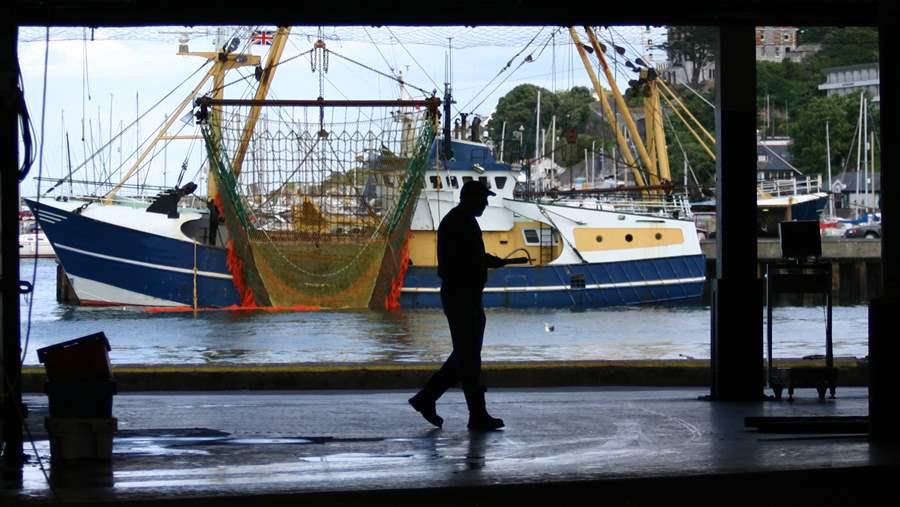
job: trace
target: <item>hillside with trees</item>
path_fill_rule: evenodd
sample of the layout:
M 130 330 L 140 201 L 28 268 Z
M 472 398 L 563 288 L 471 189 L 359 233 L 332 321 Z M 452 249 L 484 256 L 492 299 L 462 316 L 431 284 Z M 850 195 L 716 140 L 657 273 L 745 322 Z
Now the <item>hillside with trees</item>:
M 838 170 L 845 166 L 853 143 L 858 114 L 859 95 L 827 97 L 818 87 L 825 79 L 826 68 L 878 62 L 878 31 L 870 28 L 818 28 L 801 29 L 801 41 L 821 44 L 821 49 L 801 62 L 786 60 L 779 63 L 757 61 L 757 94 L 758 128 L 763 134 L 792 137 L 794 165 L 805 174 L 823 174 L 826 166 L 825 123 L 829 123 L 832 166 Z M 608 154 L 616 143 L 610 128 L 599 113 L 591 89 L 576 87 L 555 93 L 541 88 L 541 129 L 547 129 L 548 140 L 552 118 L 556 118 L 556 161 L 564 167 L 583 161 L 585 150 L 604 148 Z M 489 135 L 495 146 L 499 146 L 505 122 L 504 159 L 508 162 L 533 158 L 535 150 L 535 114 L 539 87 L 523 83 L 500 99 L 488 123 Z M 690 169 L 688 180 L 695 196 L 702 187 L 708 194 L 715 182 L 715 164 L 681 120 L 666 107 L 666 131 L 672 175 L 677 185 L 684 180 L 685 159 Z M 715 110 L 707 102 L 714 103 L 714 86 L 705 86 L 697 78 L 696 86 L 674 85 L 676 93 L 708 131 L 715 132 Z M 714 59 L 715 33 L 708 28 L 699 29 L 695 37 L 685 26 L 676 49 L 685 58 L 695 57 L 707 61 Z M 637 110 L 640 106 L 639 98 L 631 97 L 628 103 Z M 870 121 L 878 135 L 877 110 Z M 772 114 L 767 116 L 767 103 Z M 545 150 L 550 150 L 549 140 Z

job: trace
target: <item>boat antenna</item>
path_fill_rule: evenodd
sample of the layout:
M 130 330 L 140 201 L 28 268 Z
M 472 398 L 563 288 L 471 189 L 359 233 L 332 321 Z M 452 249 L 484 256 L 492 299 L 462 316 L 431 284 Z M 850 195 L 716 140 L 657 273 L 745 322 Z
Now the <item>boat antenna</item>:
M 452 62 L 451 58 L 452 44 L 452 38 L 448 38 L 448 52 L 446 60 L 445 74 L 446 78 L 445 86 L 444 109 L 443 113 L 444 117 L 442 155 L 445 162 L 450 160 L 453 157 L 451 145 L 451 123 L 450 123 L 452 99 L 452 87 L 451 83 L 452 77 Z

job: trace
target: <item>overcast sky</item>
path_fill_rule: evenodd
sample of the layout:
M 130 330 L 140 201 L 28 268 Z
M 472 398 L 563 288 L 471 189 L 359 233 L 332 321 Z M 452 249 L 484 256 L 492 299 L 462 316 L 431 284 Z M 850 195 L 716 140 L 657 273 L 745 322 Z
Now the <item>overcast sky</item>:
M 204 63 L 202 59 L 177 55 L 178 39 L 187 32 L 191 51 L 211 51 L 215 46 L 214 37 L 199 34 L 200 29 L 138 28 L 95 31 L 70 29 L 52 31 L 49 45 L 44 42 L 44 28 L 27 28 L 20 31 L 19 57 L 28 106 L 38 143 L 44 131 L 42 175 L 57 178 L 67 173 L 66 133 L 73 167 L 77 166 L 119 132 L 184 81 Z M 452 82 L 456 110 L 489 116 L 500 97 L 519 84 L 530 83 L 555 91 L 591 84 L 565 30 L 558 31 L 553 27 L 513 27 L 468 29 L 460 27 L 387 28 L 329 28 L 325 34 L 329 50 L 382 72 L 402 71 L 410 85 L 442 95 L 448 58 L 452 61 Z M 139 124 L 111 143 L 104 153 L 82 168 L 73 178 L 93 180 L 106 177 L 133 153 L 139 138 L 144 142 L 198 82 L 206 67 L 145 116 Z M 397 82 L 332 55 L 324 82 L 325 98 L 398 98 Z M 317 98 L 320 84 L 307 56 L 280 66 L 270 98 Z M 193 154 L 185 180 L 193 179 L 203 149 L 182 142 L 159 153 L 141 179 L 152 185 L 172 185 L 188 150 Z M 664 52 L 647 46 L 665 42 L 664 28 L 620 27 L 600 32 L 601 39 L 615 39 L 627 49 L 626 57 L 642 56 L 656 63 L 664 63 Z M 307 51 L 315 39 L 314 28 L 296 29 L 285 51 L 285 58 Z M 27 196 L 37 193 L 36 179 L 41 164 L 37 160 L 20 192 Z M 245 82 L 235 82 L 227 92 L 228 97 L 246 94 Z M 265 46 L 249 46 L 251 53 L 264 56 Z M 43 93 L 45 51 L 47 55 L 47 91 Z M 239 81 L 240 75 L 231 73 L 225 82 Z M 620 71 L 622 84 L 630 78 L 626 71 Z M 423 94 L 410 88 L 411 94 L 420 98 Z M 42 193 L 52 184 L 42 182 Z M 533 62 L 522 63 L 530 54 Z

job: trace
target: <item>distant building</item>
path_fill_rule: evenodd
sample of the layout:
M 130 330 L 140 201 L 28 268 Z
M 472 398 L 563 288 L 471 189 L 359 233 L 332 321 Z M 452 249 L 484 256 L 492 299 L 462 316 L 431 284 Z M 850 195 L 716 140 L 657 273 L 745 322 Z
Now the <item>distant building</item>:
M 780 62 L 784 59 L 790 57 L 792 52 L 797 49 L 797 36 L 800 29 L 796 27 L 785 27 L 767 26 L 756 28 L 756 60 L 761 61 Z
M 765 139 L 758 139 L 757 144 L 757 181 L 790 179 L 799 176 L 803 176 L 803 173 L 793 166 L 793 157 L 790 150 L 790 146 L 792 142 L 791 138 L 780 137 Z
M 872 98 L 872 103 L 880 104 L 880 76 L 878 63 L 870 63 L 850 66 L 828 68 L 824 70 L 826 82 L 818 86 L 818 90 L 825 90 L 828 96 L 857 94 L 861 91 L 867 91 Z
M 764 26 L 756 28 L 756 61 L 763 61 L 780 62 L 785 59 L 799 61 L 811 54 L 817 52 L 821 46 L 816 44 L 798 46 L 798 37 L 799 29 L 795 27 Z M 678 61 L 670 51 L 668 58 L 670 64 L 657 66 L 659 73 L 665 81 L 671 84 L 690 84 L 690 78 L 697 63 L 687 60 Z M 715 79 L 715 62 L 709 62 L 704 65 L 700 71 L 700 79 L 701 83 Z M 670 44 L 678 40 L 681 32 L 677 29 L 670 29 L 667 36 Z
M 795 63 L 800 63 L 808 57 L 819 52 L 822 48 L 822 44 L 818 43 L 807 43 L 803 44 L 800 44 L 785 57 Z
M 628 184 L 631 177 L 630 170 L 620 162 L 618 164 L 606 154 L 595 152 L 593 161 L 589 158 L 592 154 L 588 153 L 588 159 L 580 161 L 567 168 L 563 168 L 558 177 L 559 189 L 574 190 L 590 188 L 611 188 Z
M 832 179 L 830 187 L 835 196 L 835 208 L 880 208 L 880 170 L 867 175 L 861 171 L 844 171 Z

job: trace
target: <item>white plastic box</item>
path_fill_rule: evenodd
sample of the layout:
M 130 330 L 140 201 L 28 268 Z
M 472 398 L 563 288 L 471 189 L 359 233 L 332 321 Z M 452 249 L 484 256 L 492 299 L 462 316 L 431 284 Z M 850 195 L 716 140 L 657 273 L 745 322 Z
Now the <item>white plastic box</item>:
M 117 428 L 117 418 L 59 418 L 45 417 L 45 424 L 50 442 L 51 460 L 56 462 L 81 460 L 98 461 L 110 461 L 112 456 L 113 436 Z

